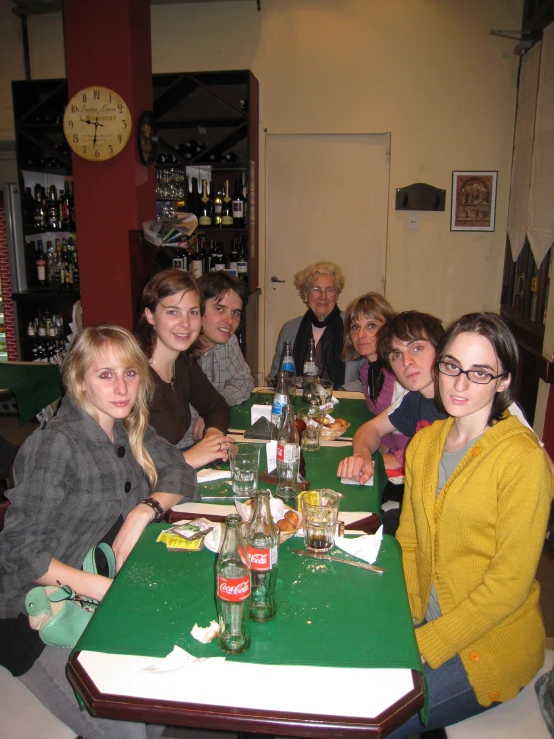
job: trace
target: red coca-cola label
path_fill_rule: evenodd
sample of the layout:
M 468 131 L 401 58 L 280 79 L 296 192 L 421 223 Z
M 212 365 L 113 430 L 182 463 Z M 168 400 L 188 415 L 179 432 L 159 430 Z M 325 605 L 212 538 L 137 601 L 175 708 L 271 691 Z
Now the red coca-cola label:
M 249 546 L 247 547 L 250 557 L 250 566 L 252 571 L 267 571 L 271 570 L 271 548 L 262 549 L 254 548 Z
M 221 575 L 218 576 L 218 595 L 222 600 L 230 602 L 240 602 L 245 600 L 250 596 L 251 582 L 249 573 L 243 577 L 237 578 L 227 578 Z
M 277 447 L 277 459 L 282 462 L 284 461 L 285 451 L 284 445 L 279 444 Z

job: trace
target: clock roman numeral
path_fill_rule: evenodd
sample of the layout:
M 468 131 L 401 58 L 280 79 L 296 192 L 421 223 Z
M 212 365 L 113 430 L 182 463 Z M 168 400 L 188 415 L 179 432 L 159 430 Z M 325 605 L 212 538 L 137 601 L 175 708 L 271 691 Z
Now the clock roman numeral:
M 86 103 L 87 99 L 86 93 L 83 93 L 82 96 L 82 102 L 85 103 Z
M 99 100 L 100 98 L 100 93 L 98 90 L 94 90 L 93 93 L 93 97 L 95 100 Z

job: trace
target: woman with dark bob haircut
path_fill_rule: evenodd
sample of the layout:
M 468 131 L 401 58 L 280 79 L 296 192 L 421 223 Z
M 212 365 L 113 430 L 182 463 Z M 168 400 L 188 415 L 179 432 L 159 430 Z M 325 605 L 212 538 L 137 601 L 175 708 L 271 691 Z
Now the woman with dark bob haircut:
M 219 459 L 227 460 L 227 449 L 232 440 L 226 436 L 230 415 L 229 406 L 213 386 L 196 362 L 196 352 L 193 346 L 201 332 L 201 319 L 204 312 L 204 299 L 193 276 L 183 270 L 171 269 L 159 273 L 150 279 L 142 293 L 136 335 L 150 365 L 150 372 L 156 388 L 150 406 L 150 423 L 159 435 L 178 447 L 191 423 L 190 404 L 205 421 L 204 437 L 194 445 L 183 452 L 185 459 L 192 467 L 197 468 Z
M 495 314 L 483 313 L 465 315 L 451 326 L 437 348 L 437 396 L 449 417 L 419 431 L 408 446 L 406 457 L 406 487 L 397 538 L 401 546 L 409 600 L 428 688 L 429 729 L 445 727 L 514 698 L 544 663 L 545 634 L 539 604 L 539 585 L 534 578 L 545 535 L 554 483 L 545 454 L 534 433 L 509 412 L 518 358 L 518 347 L 507 325 Z M 416 715 L 389 736 L 397 739 L 415 736 L 425 729 Z

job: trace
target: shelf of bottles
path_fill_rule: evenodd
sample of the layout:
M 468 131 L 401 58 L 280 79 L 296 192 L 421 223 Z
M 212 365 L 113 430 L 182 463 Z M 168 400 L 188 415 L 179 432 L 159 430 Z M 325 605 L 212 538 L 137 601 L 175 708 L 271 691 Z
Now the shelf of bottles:
M 188 270 L 198 277 L 206 271 L 228 270 L 248 283 L 248 190 L 247 169 L 239 166 L 213 168 L 210 164 L 184 167 L 168 166 L 158 168 L 156 190 L 158 219 L 171 217 L 175 212 L 193 213 L 198 219 L 198 227 L 194 234 L 185 241 L 172 242 L 168 240 L 165 245 L 174 249 L 173 266 Z M 162 164 L 168 164 L 164 156 Z

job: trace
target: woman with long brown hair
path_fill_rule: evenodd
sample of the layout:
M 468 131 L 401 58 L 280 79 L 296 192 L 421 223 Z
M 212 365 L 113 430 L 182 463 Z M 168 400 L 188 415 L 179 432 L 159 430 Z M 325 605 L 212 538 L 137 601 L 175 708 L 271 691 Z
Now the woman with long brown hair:
M 195 469 L 218 459 L 227 460 L 227 449 L 232 440 L 226 436 L 230 415 L 229 406 L 212 385 L 196 362 L 195 342 L 201 332 L 201 318 L 204 312 L 204 299 L 192 275 L 182 270 L 170 269 L 159 273 L 149 280 L 142 293 L 136 335 L 148 360 L 155 390 L 150 406 L 150 423 L 159 435 L 176 445 L 182 440 L 191 423 L 190 404 L 205 421 L 204 437 L 194 445 L 183 452 L 186 461 Z

